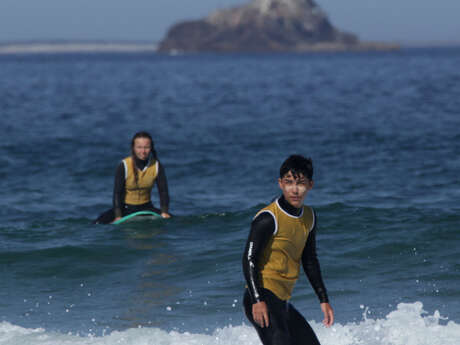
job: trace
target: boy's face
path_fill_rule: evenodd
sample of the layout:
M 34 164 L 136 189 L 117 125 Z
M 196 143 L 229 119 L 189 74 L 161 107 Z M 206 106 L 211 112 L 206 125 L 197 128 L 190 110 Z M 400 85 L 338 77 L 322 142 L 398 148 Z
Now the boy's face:
M 313 181 L 309 179 L 302 174 L 298 174 L 295 178 L 291 171 L 290 171 L 282 177 L 278 179 L 279 185 L 283 193 L 284 198 L 294 207 L 299 208 L 303 206 L 304 199 L 307 195 L 308 191 L 313 188 Z

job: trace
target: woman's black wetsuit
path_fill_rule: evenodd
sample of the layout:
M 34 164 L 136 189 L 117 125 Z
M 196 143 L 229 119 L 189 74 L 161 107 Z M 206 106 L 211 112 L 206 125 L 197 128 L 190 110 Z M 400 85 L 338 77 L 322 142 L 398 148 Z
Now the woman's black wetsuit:
M 306 320 L 289 302 L 281 300 L 269 290 L 262 287 L 259 270 L 259 261 L 267 244 L 275 232 L 275 220 L 271 214 L 263 212 L 253 220 L 243 257 L 243 270 L 247 285 L 244 297 L 244 306 L 246 315 L 257 331 L 264 345 L 295 345 L 299 344 L 319 345 L 319 341 Z M 316 251 L 316 222 L 309 235 L 301 259 L 304 270 L 321 303 L 328 302 L 328 297 L 321 273 Z M 252 305 L 263 300 L 267 305 L 269 316 L 269 327 L 262 328 L 254 321 L 252 313 Z M 286 212 L 294 216 L 298 216 L 302 210 L 293 207 L 281 196 L 278 201 L 281 208 Z
M 107 224 L 112 222 L 117 217 L 122 217 L 135 212 L 148 210 L 159 214 L 163 212 L 168 212 L 169 204 L 169 197 L 168 186 L 165 171 L 163 165 L 159 162 L 159 168 L 158 175 L 155 181 L 158 188 L 160 199 L 160 209 L 154 207 L 151 201 L 141 205 L 129 205 L 124 203 L 125 189 L 125 170 L 123 162 L 121 162 L 116 169 L 113 194 L 113 207 L 100 215 L 94 223 L 99 224 Z M 135 162 L 136 166 L 139 170 L 143 170 L 148 163 L 148 160 L 141 160 L 135 157 Z

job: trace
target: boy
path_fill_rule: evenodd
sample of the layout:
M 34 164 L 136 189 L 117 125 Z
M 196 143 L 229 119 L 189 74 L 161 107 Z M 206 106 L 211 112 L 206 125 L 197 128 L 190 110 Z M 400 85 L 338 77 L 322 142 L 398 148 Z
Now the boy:
M 323 324 L 328 327 L 333 324 L 334 316 L 321 275 L 320 268 L 316 253 L 316 218 L 313 209 L 303 204 L 305 198 L 313 186 L 313 169 L 312 160 L 299 155 L 292 155 L 282 164 L 278 181 L 283 195 L 257 213 L 252 223 L 243 258 L 243 270 L 247 285 L 244 297 L 244 304 L 246 316 L 256 329 L 263 345 L 285 345 L 304 344 L 319 345 L 318 339 L 305 319 L 289 302 L 294 285 L 298 278 L 301 261 L 305 272 L 320 301 L 324 317 Z

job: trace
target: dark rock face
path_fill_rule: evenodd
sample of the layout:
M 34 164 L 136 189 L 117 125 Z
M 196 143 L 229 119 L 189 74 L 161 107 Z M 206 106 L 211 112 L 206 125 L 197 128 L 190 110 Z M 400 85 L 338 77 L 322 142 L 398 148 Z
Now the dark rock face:
M 162 52 L 259 52 L 282 51 L 348 50 L 362 47 L 355 35 L 337 30 L 330 22 L 326 15 L 316 4 L 313 0 L 252 0 L 249 4 L 242 6 L 215 12 L 202 20 L 184 22 L 174 25 L 160 44 L 158 50 Z

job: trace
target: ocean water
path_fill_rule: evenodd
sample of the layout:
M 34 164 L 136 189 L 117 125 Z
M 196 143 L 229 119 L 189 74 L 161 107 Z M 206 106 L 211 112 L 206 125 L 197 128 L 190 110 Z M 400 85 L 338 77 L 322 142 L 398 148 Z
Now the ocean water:
M 33 55 L 0 56 L 0 344 L 133 344 L 260 344 L 255 332 L 244 318 L 241 303 L 244 284 L 241 268 L 241 257 L 253 215 L 279 193 L 277 182 L 279 167 L 288 154 L 298 153 L 313 157 L 315 186 L 305 201 L 318 211 L 318 249 L 323 275 L 337 319 L 332 328 L 323 327 L 318 300 L 303 275 L 297 284 L 292 301 L 311 324 L 323 345 L 458 345 L 460 341 L 460 68 L 460 49 L 440 49 L 415 49 L 384 53 L 288 55 L 232 55 L 158 56 L 153 54 Z M 128 154 L 131 136 L 141 129 L 152 133 L 160 159 L 165 166 L 170 190 L 172 219 L 134 222 L 117 226 L 90 224 L 99 214 L 110 207 L 114 172 L 118 162 Z M 158 193 L 154 189 L 154 203 L 158 204 Z

